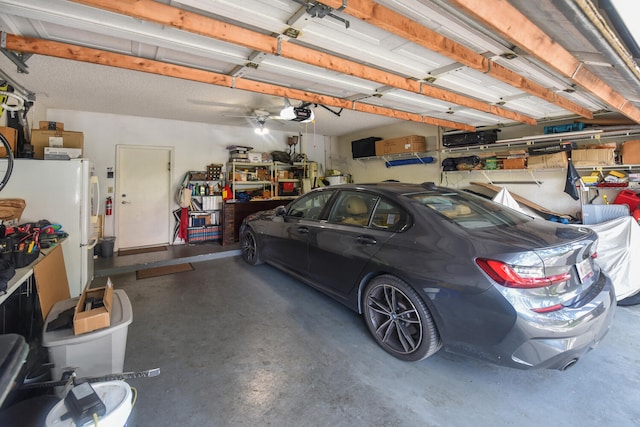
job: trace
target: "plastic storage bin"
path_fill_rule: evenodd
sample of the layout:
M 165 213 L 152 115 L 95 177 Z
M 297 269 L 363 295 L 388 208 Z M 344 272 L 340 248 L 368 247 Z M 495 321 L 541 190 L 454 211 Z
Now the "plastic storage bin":
M 55 304 L 50 311 L 45 321 L 42 344 L 48 350 L 50 362 L 54 364 L 52 371 L 52 380 L 60 380 L 63 372 L 69 367 L 76 368 L 76 374 L 78 378 L 92 376 L 98 376 L 123 372 L 128 326 L 132 321 L 132 308 L 129 299 L 124 290 L 114 288 L 110 325 L 109 327 L 78 335 L 74 335 L 73 328 L 62 329 L 53 331 L 47 331 L 49 323 L 58 317 L 60 313 L 75 306 L 79 298 L 68 299 Z

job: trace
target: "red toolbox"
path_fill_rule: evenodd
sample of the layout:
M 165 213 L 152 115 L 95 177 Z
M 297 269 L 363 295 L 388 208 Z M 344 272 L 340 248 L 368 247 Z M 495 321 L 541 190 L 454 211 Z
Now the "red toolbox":
M 637 208 L 640 201 L 640 196 L 633 191 L 629 190 L 622 190 L 616 197 L 613 203 L 616 204 L 625 204 L 629 206 L 630 213 L 632 212 Z

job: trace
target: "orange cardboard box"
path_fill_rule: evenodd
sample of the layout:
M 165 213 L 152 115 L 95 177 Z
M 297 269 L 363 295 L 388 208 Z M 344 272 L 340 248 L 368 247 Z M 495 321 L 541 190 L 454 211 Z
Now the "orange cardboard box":
M 0 132 L 7 140 L 13 152 L 15 157 L 16 144 L 17 140 L 17 131 L 15 128 L 7 127 L 0 127 Z M 6 151 L 3 146 L 0 150 L 0 157 L 6 157 Z
M 89 289 L 85 288 L 82 293 L 76 306 L 73 321 L 74 334 L 76 335 L 92 331 L 110 326 L 110 319 L 113 297 L 113 286 L 110 279 L 105 287 Z M 87 308 L 86 303 L 91 299 L 102 299 L 102 305 L 96 308 Z
M 48 130 L 63 131 L 64 129 L 64 123 L 60 122 L 50 121 L 39 121 L 39 129 L 44 130 Z
M 622 160 L 622 164 L 640 164 L 640 140 L 631 140 L 623 143 L 621 148 Z
M 426 140 L 425 136 L 411 135 L 409 136 L 380 140 L 375 142 L 375 152 L 376 156 L 380 156 L 392 154 L 396 154 L 426 152 Z
M 524 158 L 514 158 L 512 159 L 504 159 L 503 162 L 503 168 L 506 169 L 525 169 L 526 167 L 526 159 Z
M 64 131 L 32 129 L 31 139 L 31 143 L 33 146 L 35 159 L 44 159 L 44 147 L 50 147 L 50 138 L 62 138 L 62 148 L 76 148 L 83 149 L 83 132 Z

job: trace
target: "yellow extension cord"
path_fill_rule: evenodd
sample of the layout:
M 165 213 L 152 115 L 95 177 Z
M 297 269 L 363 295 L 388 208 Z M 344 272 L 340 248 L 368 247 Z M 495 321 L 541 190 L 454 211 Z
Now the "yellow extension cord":
M 131 408 L 133 409 L 137 400 L 138 391 L 137 390 L 135 387 L 130 387 L 133 393 L 132 400 Z M 94 426 L 97 427 L 98 425 L 98 417 L 97 413 L 93 413 Z

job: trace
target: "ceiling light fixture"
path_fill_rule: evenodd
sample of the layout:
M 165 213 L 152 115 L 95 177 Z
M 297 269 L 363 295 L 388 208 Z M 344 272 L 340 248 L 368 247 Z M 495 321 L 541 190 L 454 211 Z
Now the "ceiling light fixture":
M 262 117 L 258 117 L 257 119 L 258 125 L 254 130 L 255 133 L 259 135 L 265 135 L 269 133 L 269 130 L 265 125 L 266 118 Z

